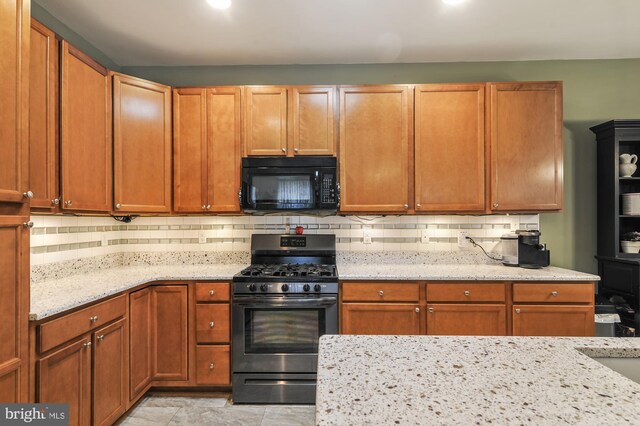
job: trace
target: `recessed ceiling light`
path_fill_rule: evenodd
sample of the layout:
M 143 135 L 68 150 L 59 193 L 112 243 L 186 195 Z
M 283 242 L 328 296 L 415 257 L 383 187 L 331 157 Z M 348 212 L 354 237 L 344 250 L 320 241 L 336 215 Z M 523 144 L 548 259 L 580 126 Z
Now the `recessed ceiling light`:
M 231 4 L 231 0 L 207 0 L 207 3 L 212 7 L 218 9 L 224 10 L 229 8 Z
M 467 0 L 442 0 L 446 5 L 455 6 L 457 6 L 465 2 Z

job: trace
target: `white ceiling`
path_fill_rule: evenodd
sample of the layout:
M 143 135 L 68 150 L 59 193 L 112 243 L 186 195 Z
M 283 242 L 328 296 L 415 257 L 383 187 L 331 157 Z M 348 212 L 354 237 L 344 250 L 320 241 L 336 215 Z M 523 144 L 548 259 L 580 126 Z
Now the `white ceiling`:
M 224 11 L 213 9 L 203 0 L 34 0 L 40 5 L 103 52 L 121 66 L 149 65 L 166 66 L 191 65 L 388 63 L 611 58 L 640 58 L 640 0 L 468 0 L 460 6 L 447 6 L 440 0 L 232 0 L 231 8 Z

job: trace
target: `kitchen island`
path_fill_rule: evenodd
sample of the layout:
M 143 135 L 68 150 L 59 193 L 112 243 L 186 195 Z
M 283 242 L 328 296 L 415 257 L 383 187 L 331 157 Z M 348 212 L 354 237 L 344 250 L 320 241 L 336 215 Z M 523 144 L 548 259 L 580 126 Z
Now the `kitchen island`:
M 367 336 L 325 335 L 320 340 L 316 410 L 316 423 L 320 425 L 378 424 L 637 424 L 640 420 L 640 385 L 606 367 L 590 357 L 640 358 L 640 339 L 626 338 L 472 337 L 436 336 Z

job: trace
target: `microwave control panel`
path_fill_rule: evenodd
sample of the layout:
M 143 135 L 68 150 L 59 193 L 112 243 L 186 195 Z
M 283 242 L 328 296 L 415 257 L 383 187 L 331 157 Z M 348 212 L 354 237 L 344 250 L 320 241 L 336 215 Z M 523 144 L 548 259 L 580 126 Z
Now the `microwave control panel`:
M 321 191 L 321 203 L 336 203 L 336 191 L 335 178 L 333 174 L 325 174 L 322 176 Z

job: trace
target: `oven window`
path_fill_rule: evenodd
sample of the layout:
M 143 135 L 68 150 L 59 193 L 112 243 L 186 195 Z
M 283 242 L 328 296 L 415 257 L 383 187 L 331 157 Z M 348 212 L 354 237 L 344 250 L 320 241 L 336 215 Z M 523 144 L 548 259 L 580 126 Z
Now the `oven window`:
M 251 180 L 251 186 L 249 194 L 249 200 L 251 204 L 267 203 L 284 204 L 313 204 L 314 201 L 312 176 L 308 175 L 254 175 Z
M 318 353 L 318 338 L 323 334 L 326 327 L 324 309 L 302 309 L 246 308 L 245 313 L 245 353 L 267 354 L 276 353 Z

